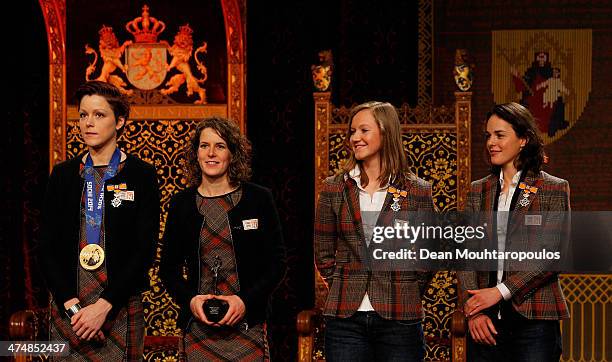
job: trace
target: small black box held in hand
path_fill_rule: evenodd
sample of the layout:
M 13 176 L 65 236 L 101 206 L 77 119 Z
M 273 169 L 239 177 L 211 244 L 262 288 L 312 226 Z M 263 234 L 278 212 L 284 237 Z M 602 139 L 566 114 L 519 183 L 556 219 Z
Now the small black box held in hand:
M 205 314 L 208 321 L 215 323 L 220 321 L 226 314 L 229 308 L 229 304 L 225 301 L 217 299 L 208 299 L 203 304 L 203 310 Z M 213 274 L 213 289 L 211 294 L 215 295 L 219 295 L 219 292 L 217 288 L 218 272 L 221 265 L 221 261 L 219 257 L 215 255 L 215 262 L 212 268 Z
M 229 304 L 225 301 L 217 299 L 208 299 L 203 305 L 204 312 L 208 321 L 215 323 L 220 321 L 226 314 L 229 308 Z

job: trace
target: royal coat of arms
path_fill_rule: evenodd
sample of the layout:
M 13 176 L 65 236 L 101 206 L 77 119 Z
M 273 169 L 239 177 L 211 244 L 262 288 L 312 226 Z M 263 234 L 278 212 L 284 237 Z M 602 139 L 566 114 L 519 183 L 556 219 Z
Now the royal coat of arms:
M 94 56 L 86 71 L 86 80 L 98 80 L 108 82 L 116 86 L 123 92 L 129 95 L 133 93 L 121 75 L 125 76 L 131 85 L 138 89 L 147 91 L 156 89 L 164 84 L 165 88 L 159 90 L 159 94 L 168 95 L 179 92 L 184 84 L 187 96 L 198 95 L 195 104 L 206 104 L 206 91 L 202 84 L 207 80 L 207 69 L 200 57 L 207 52 L 207 45 L 206 41 L 193 52 L 193 31 L 188 24 L 181 26 L 175 36 L 172 46 L 165 40 L 158 41 L 158 37 L 166 28 L 165 23 L 150 15 L 149 7 L 145 5 L 142 9 L 142 15 L 128 22 L 125 27 L 127 31 L 133 35 L 134 39 L 126 41 L 120 44 L 111 26 L 103 25 L 99 32 L 99 53 L 102 60 L 102 66 L 98 77 L 92 77 L 95 72 L 99 57 L 97 51 L 87 44 L 85 53 Z M 198 75 L 193 72 L 189 62 L 192 55 L 196 64 Z M 174 74 L 166 81 L 169 72 L 174 70 Z M 168 64 L 167 52 L 173 57 Z M 125 54 L 125 63 L 121 60 Z

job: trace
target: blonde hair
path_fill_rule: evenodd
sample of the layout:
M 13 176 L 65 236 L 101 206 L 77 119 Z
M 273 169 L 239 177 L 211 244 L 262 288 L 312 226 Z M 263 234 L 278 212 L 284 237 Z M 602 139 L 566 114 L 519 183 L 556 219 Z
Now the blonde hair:
M 380 150 L 380 167 L 381 171 L 378 181 L 383 185 L 389 181 L 396 183 L 404 183 L 410 173 L 408 166 L 408 162 L 403 147 L 402 136 L 398 113 L 393 105 L 387 102 L 370 101 L 356 106 L 351 109 L 347 130 L 346 142 L 350 144 L 351 128 L 352 122 L 356 114 L 364 110 L 369 110 L 373 116 L 380 130 L 382 146 Z M 369 182 L 367 175 L 363 169 L 362 161 L 357 160 L 351 147 L 350 155 L 341 168 L 341 173 L 348 173 L 358 165 L 361 172 L 361 183 L 363 187 L 367 186 Z

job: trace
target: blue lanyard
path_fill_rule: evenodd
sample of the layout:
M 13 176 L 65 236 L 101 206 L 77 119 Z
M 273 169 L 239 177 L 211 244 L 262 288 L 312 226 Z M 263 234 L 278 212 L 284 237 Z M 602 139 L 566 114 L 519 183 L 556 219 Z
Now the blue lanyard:
M 99 193 L 97 205 L 94 205 L 95 180 L 94 175 L 93 161 L 89 153 L 87 156 L 85 166 L 85 182 L 86 186 L 85 190 L 86 194 L 86 203 L 85 207 L 86 221 L 86 226 L 87 244 L 99 244 L 102 215 L 104 207 L 104 183 L 109 179 L 113 177 L 117 172 L 120 161 L 121 155 L 119 148 L 116 148 L 109 164 L 104 174 L 102 181 L 102 186 Z

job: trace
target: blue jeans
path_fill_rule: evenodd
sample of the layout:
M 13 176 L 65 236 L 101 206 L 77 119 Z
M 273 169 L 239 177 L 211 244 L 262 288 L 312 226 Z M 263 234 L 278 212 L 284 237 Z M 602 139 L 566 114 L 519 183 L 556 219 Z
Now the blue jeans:
M 498 333 L 495 337 L 497 345 L 491 346 L 476 343 L 468 336 L 467 360 L 471 362 L 484 362 L 488 361 L 497 362 L 558 362 L 562 352 L 562 343 L 559 320 L 530 320 L 513 311 L 507 314 L 502 313 L 502 319 L 491 318 Z
M 397 320 L 388 320 L 381 317 L 375 312 L 356 312 L 353 316 L 346 318 L 327 318 L 325 330 L 325 359 L 331 362 L 340 361 L 422 361 L 425 354 L 425 348 L 422 328 L 420 320 L 401 321 Z

